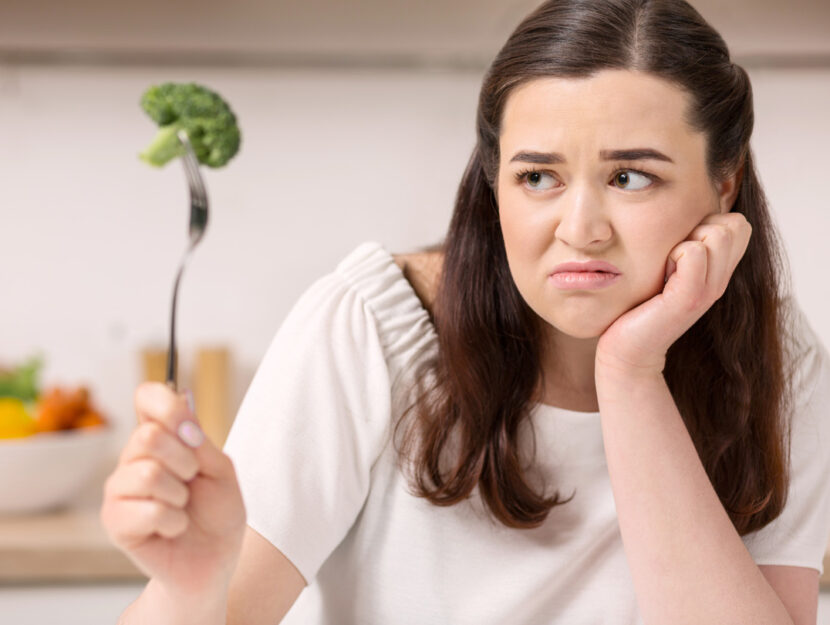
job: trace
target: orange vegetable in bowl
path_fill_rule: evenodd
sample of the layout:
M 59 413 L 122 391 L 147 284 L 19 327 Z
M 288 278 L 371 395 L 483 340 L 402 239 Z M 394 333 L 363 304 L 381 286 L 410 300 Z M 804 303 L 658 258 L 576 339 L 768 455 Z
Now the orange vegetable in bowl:
M 81 414 L 75 421 L 74 426 L 76 428 L 80 428 L 93 427 L 106 424 L 106 420 L 98 413 L 90 410 Z
M 54 387 L 40 397 L 37 406 L 36 422 L 38 431 L 45 432 L 97 426 L 106 424 L 106 419 L 91 404 L 89 391 L 84 386 L 71 391 L 58 387 Z

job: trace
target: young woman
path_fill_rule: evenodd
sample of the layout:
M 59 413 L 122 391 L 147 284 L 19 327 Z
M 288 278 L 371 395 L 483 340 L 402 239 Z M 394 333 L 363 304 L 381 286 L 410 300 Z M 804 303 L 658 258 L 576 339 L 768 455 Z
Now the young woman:
M 754 116 L 750 83 L 718 34 L 683 0 L 548 0 L 518 26 L 484 77 L 477 118 L 478 141 L 460 186 L 446 241 L 426 253 L 394 257 L 378 243 L 364 243 L 305 292 L 276 334 L 243 402 L 223 453 L 204 440 L 186 400 L 158 384 L 141 385 L 135 396 L 141 422 L 107 483 L 101 517 L 113 541 L 152 579 L 122 623 L 528 624 L 569 623 L 815 623 L 821 561 L 830 528 L 829 358 L 787 293 L 782 258 L 749 148 Z

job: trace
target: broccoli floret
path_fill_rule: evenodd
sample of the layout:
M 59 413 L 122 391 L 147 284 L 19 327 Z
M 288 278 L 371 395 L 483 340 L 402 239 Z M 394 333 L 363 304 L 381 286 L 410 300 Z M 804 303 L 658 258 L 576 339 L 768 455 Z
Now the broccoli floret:
M 178 130 L 185 130 L 199 162 L 210 167 L 222 167 L 238 152 L 241 138 L 236 118 L 228 105 L 218 94 L 203 86 L 193 83 L 165 83 L 147 88 L 141 99 L 141 108 L 161 127 L 151 143 L 139 156 L 150 165 L 161 167 L 171 160 L 184 154 L 184 148 L 177 136 Z
M 42 357 L 36 356 L 12 370 L 0 370 L 0 397 L 13 397 L 25 401 L 35 401 L 40 393 L 39 388 L 38 378 L 43 362 Z

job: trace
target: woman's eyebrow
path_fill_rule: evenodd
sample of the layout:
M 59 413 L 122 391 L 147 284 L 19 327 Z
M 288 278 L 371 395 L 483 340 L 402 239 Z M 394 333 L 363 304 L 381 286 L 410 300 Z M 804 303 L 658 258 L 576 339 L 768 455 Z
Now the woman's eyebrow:
M 606 161 L 619 160 L 631 161 L 636 160 L 659 160 L 672 163 L 674 162 L 671 158 L 655 149 L 649 148 L 636 148 L 632 149 L 604 150 L 599 153 L 601 159 Z M 514 162 L 518 161 L 539 164 L 557 164 L 566 162 L 564 157 L 560 153 L 550 152 L 520 151 L 511 158 L 510 162 Z

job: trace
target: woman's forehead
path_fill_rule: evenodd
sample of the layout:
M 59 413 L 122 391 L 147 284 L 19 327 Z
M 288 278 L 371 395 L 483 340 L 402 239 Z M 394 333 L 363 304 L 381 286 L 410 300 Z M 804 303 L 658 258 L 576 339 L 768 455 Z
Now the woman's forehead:
M 569 143 L 578 146 L 616 149 L 632 142 L 639 144 L 697 150 L 702 145 L 703 137 L 688 125 L 687 118 L 690 97 L 680 87 L 650 74 L 625 70 L 605 70 L 587 78 L 538 78 L 517 87 L 509 96 L 502 115 L 501 141 L 504 152 L 514 147 L 526 147 L 527 142 L 542 143 L 551 148 L 558 144 L 559 150 L 564 150 Z

